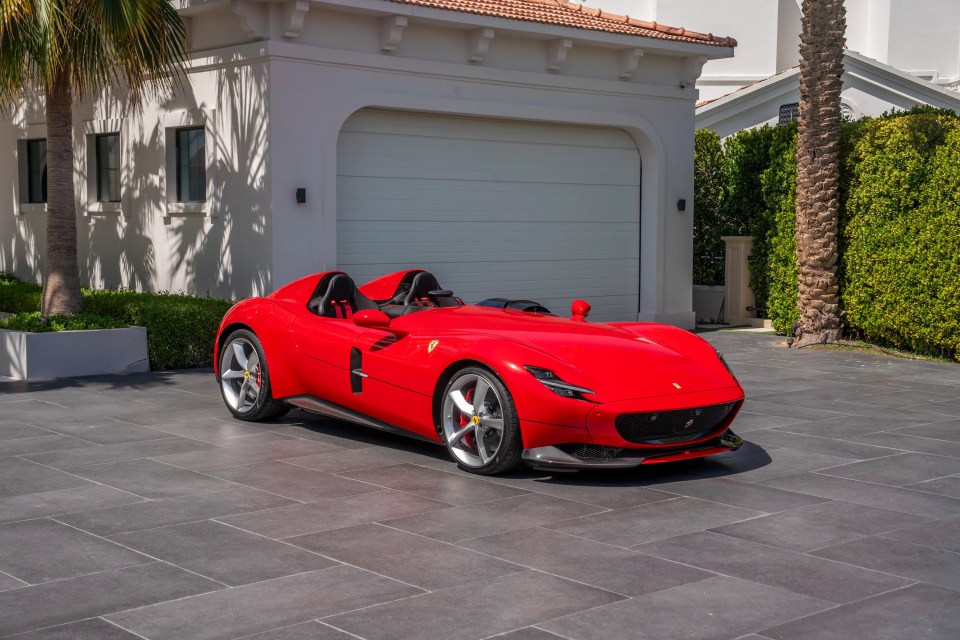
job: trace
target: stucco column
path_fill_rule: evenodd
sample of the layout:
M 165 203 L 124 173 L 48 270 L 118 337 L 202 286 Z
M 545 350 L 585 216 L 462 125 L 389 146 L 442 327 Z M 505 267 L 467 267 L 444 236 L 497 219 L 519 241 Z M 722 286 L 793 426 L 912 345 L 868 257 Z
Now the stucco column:
M 724 316 L 726 322 L 731 325 L 745 325 L 768 328 L 771 326 L 770 321 L 757 318 L 757 313 L 746 309 L 756 307 L 756 299 L 755 294 L 750 285 L 750 275 L 749 258 L 752 254 L 752 250 L 754 238 L 750 236 L 725 236 L 721 238 L 725 244 L 725 283 Z

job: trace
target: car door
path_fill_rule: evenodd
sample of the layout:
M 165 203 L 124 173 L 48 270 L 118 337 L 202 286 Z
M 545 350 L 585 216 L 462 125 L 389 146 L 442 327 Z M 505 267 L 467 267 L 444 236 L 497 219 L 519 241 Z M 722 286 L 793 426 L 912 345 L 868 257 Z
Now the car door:
M 293 336 L 299 351 L 304 357 L 299 371 L 304 387 L 322 399 L 356 410 L 357 406 L 356 399 L 351 391 L 350 375 L 351 351 L 355 342 L 367 329 L 359 326 L 349 319 L 331 318 L 309 314 L 300 317 L 294 325 Z

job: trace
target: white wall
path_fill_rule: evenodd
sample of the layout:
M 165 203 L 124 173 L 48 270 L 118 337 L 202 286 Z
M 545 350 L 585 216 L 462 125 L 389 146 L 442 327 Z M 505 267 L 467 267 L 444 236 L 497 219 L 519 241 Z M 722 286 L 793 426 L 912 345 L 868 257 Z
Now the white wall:
M 657 22 L 736 38 L 738 42 L 734 58 L 708 62 L 697 85 L 701 100 L 713 99 L 775 73 L 791 68 L 799 62 L 800 0 L 587 0 L 588 5 Z M 941 85 L 956 88 L 960 81 L 960 0 L 844 0 L 847 11 L 847 44 L 849 49 L 897 68 L 929 78 Z

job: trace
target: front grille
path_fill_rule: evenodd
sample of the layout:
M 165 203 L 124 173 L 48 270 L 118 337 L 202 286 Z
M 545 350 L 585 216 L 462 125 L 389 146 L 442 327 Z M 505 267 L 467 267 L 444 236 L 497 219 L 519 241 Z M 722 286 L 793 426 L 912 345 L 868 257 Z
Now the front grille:
M 617 459 L 623 454 L 623 449 L 619 448 L 589 444 L 571 444 L 567 445 L 559 445 L 559 448 L 570 455 L 581 460 L 595 462 L 606 462 Z
M 618 432 L 627 442 L 657 444 L 692 440 L 706 435 L 718 427 L 731 411 L 737 403 L 727 403 L 705 407 L 655 412 L 622 414 L 616 417 L 615 424 Z

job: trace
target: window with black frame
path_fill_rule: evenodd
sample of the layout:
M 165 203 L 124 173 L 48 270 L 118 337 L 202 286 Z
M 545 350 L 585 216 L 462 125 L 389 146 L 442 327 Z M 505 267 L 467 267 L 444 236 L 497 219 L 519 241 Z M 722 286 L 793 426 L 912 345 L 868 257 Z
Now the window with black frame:
M 190 127 L 176 130 L 177 175 L 177 201 L 182 202 L 201 202 L 206 200 L 206 168 L 205 145 L 205 129 L 201 127 Z
M 96 135 L 97 202 L 119 202 L 121 198 L 120 176 L 121 150 L 119 132 Z
M 27 152 L 27 203 L 47 203 L 47 139 L 28 140 L 26 144 Z

